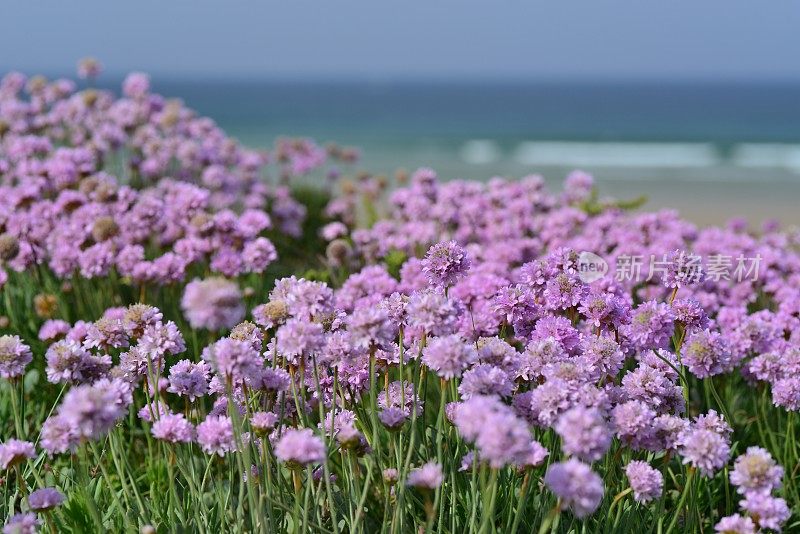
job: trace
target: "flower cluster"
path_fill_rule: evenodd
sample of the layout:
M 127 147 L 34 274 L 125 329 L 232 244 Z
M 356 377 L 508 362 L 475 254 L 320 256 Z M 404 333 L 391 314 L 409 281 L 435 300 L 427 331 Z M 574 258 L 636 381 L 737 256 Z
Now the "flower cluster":
M 304 264 L 304 276 L 289 274 L 297 265 L 281 264 L 277 279 L 264 270 L 279 260 L 268 231 L 298 236 L 304 211 L 284 185 L 266 185 L 267 156 L 238 146 L 208 120 L 151 92 L 147 76 L 132 74 L 123 84 L 123 96 L 10 74 L 0 84 L 0 257 L 4 296 L 0 367 L 9 432 L 0 445 L 0 466 L 8 489 L 6 530 L 28 532 L 46 523 L 81 531 L 131 531 L 134 510 L 144 532 L 152 524 L 197 530 L 276 532 L 295 530 L 360 532 L 392 524 L 400 531 L 559 529 L 611 531 L 645 518 L 674 529 L 735 532 L 782 529 L 789 521 L 798 486 L 791 474 L 797 461 L 795 413 L 800 409 L 800 233 L 769 227 L 754 233 L 741 226 L 698 228 L 671 211 L 631 213 L 612 201 L 597 201 L 591 175 L 570 174 L 563 194 L 549 194 L 542 179 L 439 182 L 433 170 L 419 169 L 381 205 L 382 184 L 374 177 L 346 183 L 325 210 L 330 223 L 316 230 L 329 247 Z M 626 256 L 672 257 L 677 267 L 644 282 L 585 276 L 585 250 L 610 259 Z M 270 156 L 283 178 L 313 171 L 332 156 L 350 162 L 356 153 L 283 138 Z M 696 279 L 687 257 L 722 254 L 763 257 L 763 270 L 757 280 Z M 366 229 L 357 225 L 365 202 L 378 219 Z M 100 72 L 99 63 L 82 62 L 81 76 L 92 81 Z
M 194 263 L 208 264 L 213 272 L 230 277 L 245 273 L 260 273 L 277 258 L 275 248 L 263 232 L 272 228 L 295 237 L 299 236 L 306 208 L 294 199 L 284 180 L 271 186 L 263 177 L 270 168 L 283 178 L 306 174 L 326 164 L 329 152 L 307 139 L 280 139 L 272 154 L 244 148 L 218 128 L 213 121 L 185 107 L 179 100 L 168 99 L 152 91 L 149 76 L 134 72 L 125 79 L 120 98 L 108 91 L 91 88 L 80 89 L 71 79 L 47 80 L 11 72 L 0 81 L 0 259 L 5 268 L 19 272 L 47 265 L 59 278 L 68 279 L 77 273 L 86 279 L 118 275 L 139 284 L 170 284 L 184 280 Z M 101 72 L 96 60 L 86 60 L 79 64 L 80 77 L 93 79 Z

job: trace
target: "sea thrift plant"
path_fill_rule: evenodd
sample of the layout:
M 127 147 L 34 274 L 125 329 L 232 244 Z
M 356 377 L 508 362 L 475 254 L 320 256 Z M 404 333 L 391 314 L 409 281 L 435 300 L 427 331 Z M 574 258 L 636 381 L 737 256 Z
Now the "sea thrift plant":
M 83 60 L 78 83 L 9 73 L 0 80 L 0 416 L 0 510 L 5 532 L 292 532 L 351 533 L 460 532 L 698 532 L 747 533 L 797 530 L 800 385 L 800 232 L 770 224 L 756 230 L 737 220 L 726 226 L 698 227 L 672 211 L 631 210 L 630 203 L 601 198 L 591 175 L 578 170 L 567 177 L 563 191 L 550 192 L 542 178 L 440 181 L 432 169 L 420 169 L 393 182 L 366 174 L 349 179 L 358 150 L 286 137 L 265 152 L 246 148 L 225 135 L 212 121 L 152 91 L 159 83 L 140 72 L 125 78 L 120 96 L 101 88 L 103 67 L 95 60 Z M 302 188 L 293 177 L 320 174 L 331 160 L 342 166 L 327 174 L 325 188 Z M 609 271 L 587 275 L 587 257 L 607 261 Z

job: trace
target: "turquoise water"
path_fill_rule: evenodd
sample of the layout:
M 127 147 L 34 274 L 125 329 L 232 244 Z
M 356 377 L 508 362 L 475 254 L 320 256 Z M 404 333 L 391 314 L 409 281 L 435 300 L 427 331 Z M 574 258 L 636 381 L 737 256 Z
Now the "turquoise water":
M 668 83 L 510 83 L 338 82 L 166 81 L 155 79 L 155 89 L 165 95 L 178 96 L 200 112 L 215 119 L 227 131 L 251 146 L 268 146 L 278 135 L 299 135 L 361 147 L 364 155 L 359 167 L 378 173 L 390 173 L 400 167 L 434 166 L 445 177 L 484 179 L 494 175 L 519 176 L 536 171 L 555 183 L 571 168 L 580 167 L 595 174 L 604 191 L 615 196 L 650 195 L 652 206 L 674 206 L 700 221 L 716 222 L 738 213 L 756 219 L 777 216 L 791 222 L 800 222 L 795 206 L 800 200 L 800 84 Z

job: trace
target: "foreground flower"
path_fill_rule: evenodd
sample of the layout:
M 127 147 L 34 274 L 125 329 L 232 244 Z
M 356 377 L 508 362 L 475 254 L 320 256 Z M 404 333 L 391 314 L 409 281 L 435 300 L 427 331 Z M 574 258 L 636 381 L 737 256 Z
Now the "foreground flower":
M 443 474 L 441 465 L 435 462 L 431 461 L 411 471 L 408 476 L 406 482 L 407 485 L 415 488 L 432 490 L 437 488 L 443 483 Z
M 625 467 L 625 472 L 636 501 L 642 503 L 647 503 L 661 496 L 664 481 L 662 473 L 655 469 L 645 462 L 641 461 L 632 461 Z
M 741 508 L 747 511 L 750 516 L 754 518 L 758 526 L 763 529 L 771 529 L 777 531 L 781 531 L 783 524 L 791 517 L 791 512 L 785 500 L 781 498 L 777 498 L 765 493 L 750 493 L 739 503 Z
M 593 513 L 598 507 L 604 495 L 603 480 L 589 466 L 575 459 L 571 459 L 564 462 L 552 464 L 545 474 L 544 481 L 547 486 L 561 501 L 563 509 L 569 508 L 580 519 Z
M 91 439 L 97 439 L 111 429 L 118 419 L 127 413 L 127 409 L 132 401 L 130 386 L 126 382 L 116 379 L 112 381 L 99 381 L 92 385 L 85 385 L 74 387 L 67 392 L 58 410 L 58 415 L 66 424 L 71 426 L 79 436 Z
M 10 517 L 3 529 L 3 534 L 35 534 L 40 523 L 35 514 L 31 513 L 20 513 Z
M 320 463 L 325 460 L 326 452 L 325 445 L 321 438 L 315 435 L 311 429 L 306 428 L 302 429 L 287 429 L 275 445 L 275 454 L 279 460 L 293 466 L 303 466 L 315 463 Z
M 49 510 L 63 503 L 66 497 L 56 488 L 42 488 L 32 492 L 28 497 L 28 503 L 31 510 L 38 511 L 44 511 Z

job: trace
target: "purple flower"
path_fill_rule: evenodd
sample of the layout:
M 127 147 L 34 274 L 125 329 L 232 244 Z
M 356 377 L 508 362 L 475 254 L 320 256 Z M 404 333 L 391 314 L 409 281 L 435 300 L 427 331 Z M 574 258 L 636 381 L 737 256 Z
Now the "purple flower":
M 511 409 L 500 401 L 497 397 L 487 396 L 476 396 L 463 402 L 459 403 L 454 403 L 454 408 L 452 420 L 461 435 L 466 441 L 474 442 L 483 431 L 489 426 L 486 424 L 498 414 L 512 413 Z
M 397 430 L 403 425 L 408 418 L 408 415 L 405 410 L 395 407 L 388 407 L 380 412 L 378 416 L 382 424 L 391 430 Z
M 648 463 L 641 461 L 630 461 L 625 468 L 625 472 L 636 501 L 642 503 L 647 503 L 661 496 L 664 481 L 662 473 L 652 467 Z
M 737 487 L 737 491 L 742 494 L 753 492 L 769 492 L 780 487 L 784 471 L 782 467 L 778 465 L 767 450 L 761 447 L 748 447 L 746 453 L 739 456 L 734 463 L 734 467 L 730 474 L 730 482 Z
M 186 285 L 181 302 L 181 307 L 192 328 L 203 328 L 211 330 L 218 330 L 224 328 L 231 328 L 237 324 L 244 318 L 245 310 L 241 293 L 237 284 L 222 278 L 211 277 L 203 280 L 195 279 Z
M 405 382 L 395 381 L 390 383 L 388 388 L 380 392 L 377 399 L 377 405 L 384 410 L 391 407 L 403 409 L 402 410 L 410 417 L 414 410 L 419 414 L 422 412 L 423 402 L 415 392 L 414 384 L 411 382 Z
M 274 246 L 270 240 L 264 237 L 260 237 L 246 244 L 242 253 L 242 258 L 248 271 L 256 273 L 261 273 L 272 263 L 278 258 L 277 252 Z
M 536 467 L 542 464 L 550 453 L 537 441 L 533 439 L 529 445 L 528 451 L 517 460 L 516 465 L 520 467 Z
M 426 333 L 439 336 L 455 333 L 457 326 L 457 321 L 460 310 L 459 306 L 439 291 L 431 289 L 414 292 L 410 297 L 406 309 L 408 327 L 420 333 Z
M 324 335 L 323 328 L 320 324 L 304 319 L 290 319 L 277 330 L 275 348 L 279 355 L 285 357 L 294 365 L 299 365 L 301 359 L 319 353 L 324 346 Z
M 179 396 L 186 396 L 191 403 L 197 398 L 204 396 L 208 391 L 208 383 L 211 372 L 211 368 L 209 364 L 204 361 L 195 363 L 188 360 L 181 360 L 170 368 L 169 375 L 169 386 L 166 390 Z
M 646 403 L 636 400 L 632 400 L 615 406 L 612 412 L 612 423 L 618 438 L 635 450 L 648 448 L 653 444 L 654 432 L 653 424 L 656 414 Z
M 3 534 L 36 534 L 40 522 L 34 513 L 20 513 L 14 515 L 9 518 L 3 529 Z
M 486 364 L 478 364 L 466 371 L 463 376 L 458 389 L 463 399 L 468 399 L 472 396 L 477 395 L 497 395 L 505 398 L 510 397 L 514 389 L 514 383 L 505 371 L 492 365 Z
M 687 298 L 685 299 L 675 299 L 671 306 L 677 322 L 681 323 L 686 329 L 704 329 L 708 327 L 709 321 L 707 314 L 700 304 L 695 300 Z
M 431 285 L 441 287 L 449 287 L 455 284 L 459 279 L 463 277 L 470 268 L 471 262 L 465 250 L 455 241 L 436 243 L 428 251 L 425 257 L 422 261 L 423 272 L 426 274 Z
M 588 288 L 574 273 L 561 272 L 548 280 L 544 292 L 545 306 L 551 310 L 565 310 L 579 305 L 586 295 Z
M 258 390 L 273 392 L 281 392 L 288 391 L 291 384 L 291 377 L 289 373 L 283 369 L 267 367 L 262 369 L 255 375 L 249 377 L 248 384 L 255 389 Z
M 91 354 L 79 344 L 70 340 L 61 340 L 51 345 L 46 352 L 47 365 L 46 370 L 48 381 L 52 383 L 64 382 L 70 384 L 78 384 L 89 383 L 103 377 L 112 366 L 111 357 L 107 355 L 97 356 Z
M 728 462 L 730 454 L 730 446 L 725 438 L 716 432 L 702 428 L 693 428 L 684 433 L 679 442 L 679 452 L 683 457 L 683 463 L 688 464 L 700 470 L 703 475 L 710 477 Z
M 151 433 L 155 438 L 173 443 L 187 443 L 192 441 L 194 434 L 194 426 L 181 414 L 173 414 L 169 413 L 161 416 L 153 425 L 151 429 Z
M 547 427 L 555 423 L 559 415 L 568 409 L 572 406 L 572 392 L 569 386 L 565 381 L 558 379 L 546 380 L 546 382 L 532 390 L 530 397 L 530 416 L 536 425 Z
M 236 382 L 248 377 L 256 375 L 263 366 L 263 360 L 260 354 L 248 342 L 227 338 L 223 338 L 203 350 L 202 358 L 212 366 L 222 377 L 231 378 Z
M 38 336 L 41 341 L 50 341 L 58 339 L 66 335 L 69 331 L 71 327 L 66 321 L 53 319 L 48 319 L 40 328 Z
M 739 504 L 742 509 L 746 510 L 751 517 L 755 520 L 759 528 L 774 530 L 780 532 L 784 523 L 790 518 L 791 512 L 784 499 L 771 496 L 769 493 L 753 492 L 746 494 Z
M 670 307 L 666 304 L 650 300 L 641 304 L 634 310 L 630 324 L 625 326 L 622 331 L 636 346 L 640 350 L 667 348 L 674 329 L 674 316 Z
M 110 430 L 119 418 L 125 415 L 128 407 L 132 401 L 130 386 L 119 379 L 112 381 L 99 381 L 92 385 L 75 386 L 67 392 L 58 410 L 58 415 L 66 424 L 71 425 L 79 436 L 90 439 L 97 439 Z
M 570 409 L 560 416 L 554 427 L 555 431 L 562 438 L 562 450 L 566 453 L 587 462 L 592 462 L 601 459 L 610 446 L 612 437 L 610 430 L 599 410 L 592 408 L 586 408 L 578 406 Z
M 734 515 L 723 517 L 715 526 L 715 531 L 720 534 L 757 534 L 756 526 L 750 517 L 742 516 L 739 514 L 732 514 Z
M 251 427 L 255 433 L 263 436 L 277 424 L 279 419 L 275 413 L 271 412 L 261 412 L 253 413 L 250 419 L 250 423 Z
M 539 319 L 536 323 L 532 337 L 535 340 L 545 340 L 549 338 L 556 340 L 567 353 L 571 353 L 579 347 L 580 339 L 580 334 L 572 325 L 569 319 L 565 317 L 548 315 Z
M 660 368 L 653 367 L 643 362 L 635 369 L 628 372 L 623 376 L 621 392 L 629 399 L 643 402 L 659 413 L 675 411 L 681 413 L 684 409 L 684 401 L 680 386 L 669 376 Z M 670 367 L 665 367 L 669 372 L 673 372 Z
M 733 430 L 726 420 L 713 409 L 704 414 L 702 414 L 696 417 L 695 422 L 695 428 L 700 428 L 713 431 L 727 439 L 729 439 L 733 433 Z
M 388 484 L 393 485 L 398 481 L 399 475 L 397 469 L 391 468 L 387 468 L 382 471 L 383 478 Z
M 128 347 L 130 343 L 127 335 L 123 326 L 122 320 L 111 317 L 103 317 L 88 326 L 83 344 L 85 348 L 90 349 L 95 348 L 107 350 L 113 348 L 121 348 Z
M 800 377 L 794 376 L 778 379 L 772 384 L 772 396 L 774 405 L 783 407 L 788 410 L 792 411 L 796 411 L 800 410 Z
M 331 312 L 333 305 L 333 292 L 327 285 L 321 282 L 315 282 L 293 277 L 278 280 L 269 296 L 271 302 L 283 302 L 288 312 L 292 317 L 309 320 L 316 316 Z
M 611 376 L 616 376 L 622 368 L 625 360 L 624 354 L 620 348 L 619 344 L 609 337 L 603 336 L 588 335 L 582 339 L 581 343 L 582 359 L 594 369 L 599 379 Z
M 658 447 L 667 450 L 672 451 L 676 450 L 681 437 L 690 427 L 691 423 L 686 419 L 673 415 L 665 414 L 657 417 L 654 421 L 655 434 Z
M 447 380 L 460 376 L 464 369 L 477 359 L 477 352 L 473 344 L 465 342 L 459 335 L 448 335 L 429 340 L 428 345 L 423 349 L 422 358 L 423 363 L 436 373 L 440 377 Z
M 721 334 L 707 330 L 701 330 L 693 333 L 686 339 L 682 347 L 682 362 L 697 378 L 704 378 L 726 372 L 731 370 L 731 352 Z
M 27 459 L 36 457 L 34 446 L 32 443 L 16 439 L 11 439 L 3 443 L 0 443 L 0 466 L 4 469 L 9 469 L 14 466 L 23 462 Z
M 148 92 L 150 88 L 150 80 L 148 75 L 140 72 L 132 72 L 124 79 L 122 89 L 125 96 L 132 99 L 136 99 L 143 98 Z
M 597 508 L 602 500 L 604 493 L 603 481 L 599 475 L 592 471 L 591 467 L 575 459 L 571 459 L 564 462 L 552 464 L 545 474 L 544 481 L 548 488 L 560 498 L 562 509 L 570 508 L 577 518 L 583 518 L 593 513 Z
M 437 488 L 443 483 L 443 474 L 441 465 L 435 462 L 431 461 L 418 468 L 412 470 L 407 477 L 406 484 L 411 487 L 422 489 L 432 490 Z
M 396 327 L 390 322 L 388 314 L 384 308 L 370 306 L 356 308 L 351 314 L 347 322 L 348 329 L 354 347 L 365 349 L 384 349 L 390 347 L 396 334 Z
M 474 442 L 480 453 L 481 459 L 486 461 L 494 468 L 500 468 L 507 464 L 523 464 L 531 452 L 531 437 L 527 422 L 517 416 L 510 407 L 500 402 L 496 397 L 475 396 L 457 405 L 453 417 L 454 423 L 465 440 Z
M 174 322 L 170 321 L 163 323 L 159 321 L 154 324 L 145 327 L 138 343 L 141 350 L 157 356 L 178 354 L 186 350 L 185 342 L 182 335 L 177 326 Z
M 40 437 L 40 446 L 51 455 L 74 451 L 77 447 L 80 440 L 80 436 L 71 424 L 58 415 L 47 418 L 42 426 Z
M 236 450 L 236 444 L 233 431 L 233 426 L 230 417 L 222 415 L 213 416 L 209 415 L 204 421 L 197 426 L 197 441 L 201 446 L 204 452 L 208 454 L 217 454 L 222 458 L 225 454 Z
M 159 309 L 149 305 L 143 304 L 132 304 L 125 312 L 122 320 L 125 331 L 130 337 L 135 339 L 140 337 L 143 333 L 146 327 L 154 325 L 162 321 L 163 315 Z
M 268 329 L 284 322 L 288 316 L 288 308 L 285 302 L 281 300 L 277 300 L 256 306 L 252 311 L 252 315 L 255 323 L 264 328 Z
M 58 506 L 64 502 L 65 496 L 56 488 L 49 487 L 47 488 L 41 488 L 30 493 L 28 497 L 28 503 L 31 510 L 38 511 L 44 511 L 49 510 Z
M 279 460 L 288 464 L 293 467 L 305 466 L 311 464 L 324 462 L 326 455 L 326 451 L 324 443 L 311 429 L 307 428 L 301 429 L 287 429 L 275 445 L 275 455 Z
M 702 281 L 702 258 L 698 255 L 692 254 L 682 250 L 675 250 L 666 257 L 667 264 L 665 270 L 662 274 L 662 281 L 667 288 L 677 288 L 695 285 Z
M 564 184 L 564 192 L 562 196 L 565 202 L 569 204 L 584 202 L 591 198 L 594 188 L 594 179 L 592 175 L 580 170 L 576 170 L 569 173 L 565 179 Z
M 29 346 L 23 343 L 18 335 L 4 335 L 0 337 L 0 377 L 7 378 L 16 378 L 23 375 L 26 367 L 32 360 L 32 354 Z
M 94 58 L 90 57 L 86 57 L 81 59 L 78 63 L 77 73 L 79 78 L 86 79 L 95 79 L 102 71 L 102 64 Z

